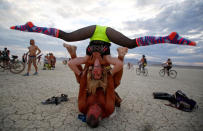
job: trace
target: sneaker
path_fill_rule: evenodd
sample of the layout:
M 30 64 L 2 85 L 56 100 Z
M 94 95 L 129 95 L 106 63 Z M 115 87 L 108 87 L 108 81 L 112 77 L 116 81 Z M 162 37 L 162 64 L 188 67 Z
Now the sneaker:
M 32 75 L 38 75 L 38 72 L 36 72 Z
M 27 73 L 22 76 L 29 76 L 29 73 Z

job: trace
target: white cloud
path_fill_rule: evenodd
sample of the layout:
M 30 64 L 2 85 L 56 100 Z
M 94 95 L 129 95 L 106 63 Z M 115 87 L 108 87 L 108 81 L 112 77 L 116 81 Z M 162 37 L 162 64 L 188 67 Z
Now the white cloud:
M 193 62 L 195 63 L 187 62 L 173 62 L 173 64 L 178 65 L 182 65 L 195 66 L 203 66 L 203 62 Z
M 141 59 L 143 54 L 135 53 L 127 53 L 125 57 L 126 58 L 131 58 L 140 60 Z M 158 57 L 154 56 L 145 55 L 146 59 L 150 61 L 158 61 L 156 62 L 161 61 L 162 61 L 162 59 Z
M 139 59 L 141 55 L 141 54 L 128 53 L 127 53 L 125 57 L 126 58 L 130 58 Z
M 187 48 L 183 49 L 177 49 L 177 53 L 180 54 L 191 54 L 195 53 L 195 49 L 193 48 Z
M 56 52 L 56 56 L 60 56 L 67 55 L 63 48 L 51 49 L 59 45 L 61 46 L 62 41 L 54 40 L 56 38 L 50 38 L 37 34 L 21 32 L 15 33 L 18 31 L 9 30 L 9 27 L 13 25 L 18 25 L 26 23 L 27 21 L 31 21 L 38 26 L 58 28 L 68 32 L 87 26 L 95 24 L 107 25 L 114 28 L 129 37 L 148 35 L 154 35 L 158 34 L 164 35 L 168 33 L 172 30 L 176 30 L 183 33 L 185 37 L 189 38 L 198 42 L 198 48 L 194 47 L 182 47 L 175 49 L 176 47 L 168 49 L 164 54 L 177 55 L 186 55 L 197 56 L 198 52 L 202 52 L 203 33 L 202 30 L 202 22 L 197 20 L 202 20 L 202 10 L 200 10 L 202 3 L 200 0 L 170 0 L 166 1 L 160 0 L 108 0 L 67 0 L 69 1 L 61 0 L 19 0 L 21 1 L 13 0 L 0 0 L 0 29 L 4 29 L 0 31 L 0 45 L 7 45 L 11 48 L 13 53 L 22 54 L 26 48 L 21 48 L 21 46 L 27 46 L 29 38 L 33 36 L 36 42 L 42 44 L 41 48 L 43 52 Z M 139 53 L 133 53 L 125 55 L 128 58 L 135 58 L 140 59 L 142 55 L 149 51 L 152 55 L 148 56 L 148 60 L 160 61 L 161 59 L 154 56 L 162 56 L 163 53 L 161 49 L 153 52 L 147 48 L 143 48 Z M 70 43 L 78 46 L 78 50 L 77 52 L 79 56 L 85 55 L 85 49 L 87 45 L 87 41 L 77 42 Z M 115 50 L 116 46 L 114 46 L 111 52 L 114 57 L 118 54 Z M 193 18 L 188 19 L 188 15 Z M 20 46 L 12 46 L 15 44 Z M 193 6 L 198 8 L 193 9 Z M 192 20 L 192 23 L 188 20 Z M 46 50 L 50 48 L 50 51 Z
M 54 56 L 59 57 L 66 57 L 68 55 L 64 52 L 60 51 L 53 51 L 55 52 L 47 50 L 46 51 L 42 51 L 43 56 L 47 55 L 45 54 L 53 53 Z

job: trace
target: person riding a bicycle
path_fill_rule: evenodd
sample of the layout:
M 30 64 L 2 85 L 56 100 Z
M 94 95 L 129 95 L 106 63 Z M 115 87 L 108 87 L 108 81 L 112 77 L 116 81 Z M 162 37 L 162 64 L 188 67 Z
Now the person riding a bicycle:
M 138 63 L 139 64 L 139 68 L 141 71 L 141 68 L 144 72 L 146 65 L 147 67 L 147 61 L 145 55 L 143 55 L 141 59 Z
M 172 62 L 170 58 L 168 58 L 168 59 L 163 65 L 164 69 L 167 70 L 167 73 L 169 77 L 169 71 L 172 67 Z

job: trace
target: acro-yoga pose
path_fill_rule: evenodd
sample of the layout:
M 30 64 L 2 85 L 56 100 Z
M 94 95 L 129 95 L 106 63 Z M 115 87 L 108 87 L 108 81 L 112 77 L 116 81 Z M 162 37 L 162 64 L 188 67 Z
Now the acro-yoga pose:
M 79 29 L 70 33 L 67 33 L 61 30 L 54 28 L 40 27 L 36 26 L 31 22 L 27 22 L 25 25 L 13 26 L 10 28 L 13 29 L 22 31 L 33 32 L 42 33 L 48 35 L 62 39 L 68 42 L 78 41 L 83 40 L 90 38 L 90 43 L 86 50 L 86 54 L 88 54 L 84 57 L 78 57 L 77 59 L 73 59 L 69 62 L 69 66 L 77 75 L 81 75 L 82 72 L 77 68 L 78 65 L 86 63 L 89 57 L 95 50 L 100 52 L 109 63 L 114 65 L 114 67 L 111 71 L 112 75 L 113 75 L 121 69 L 123 62 L 110 56 L 110 42 L 112 42 L 118 45 L 129 48 L 133 48 L 141 46 L 154 45 L 152 44 L 167 43 L 173 44 L 186 45 L 195 46 L 196 44 L 195 42 L 179 36 L 178 33 L 174 32 L 171 33 L 167 36 L 162 37 L 148 36 L 132 39 L 129 38 L 117 31 L 110 27 L 95 25 L 90 26 Z M 69 45 L 64 45 L 64 47 Z
M 176 32 L 172 32 L 170 35 L 162 37 L 147 36 L 133 39 L 131 39 L 119 32 L 110 27 L 101 26 L 97 25 L 88 26 L 72 32 L 71 33 L 67 33 L 61 30 L 53 28 L 40 27 L 34 26 L 32 22 L 29 22 L 24 25 L 16 26 L 11 27 L 11 29 L 22 30 L 20 31 L 36 32 L 41 33 L 62 39 L 68 42 L 78 41 L 83 40 L 90 38 L 90 43 L 86 50 L 87 56 L 81 58 L 77 58 L 75 51 L 76 47 L 64 43 L 64 47 L 66 47 L 70 54 L 72 59 L 68 62 L 71 69 L 75 72 L 76 78 L 80 84 L 80 88 L 78 100 L 78 105 L 79 109 L 82 113 L 87 114 L 87 119 L 89 124 L 93 127 L 97 126 L 99 119 L 107 117 L 114 111 L 114 105 L 115 107 L 117 93 L 114 92 L 114 90 L 119 84 L 122 74 L 122 69 L 123 65 L 118 63 L 123 62 L 123 59 L 128 48 L 132 48 L 162 43 L 167 43 L 185 45 L 195 46 L 197 44 L 192 41 L 179 36 Z M 112 75 L 108 75 L 108 86 L 111 87 L 107 89 L 105 94 L 99 87 L 96 91 L 97 95 L 91 94 L 87 94 L 87 73 L 80 73 L 82 72 L 80 64 L 86 63 L 88 59 L 94 52 L 99 52 L 109 64 L 114 64 L 114 68 L 110 71 Z M 119 55 L 119 60 L 114 58 L 114 61 L 110 55 L 110 41 L 116 44 L 127 48 L 122 48 L 118 50 L 124 55 Z M 101 65 L 96 58 L 92 71 L 93 77 L 97 80 L 101 78 Z M 118 103 L 120 104 L 121 100 Z

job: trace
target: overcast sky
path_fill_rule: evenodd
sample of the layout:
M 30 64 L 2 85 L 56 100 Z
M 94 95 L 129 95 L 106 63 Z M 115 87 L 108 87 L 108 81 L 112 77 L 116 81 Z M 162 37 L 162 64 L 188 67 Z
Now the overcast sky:
M 130 49 L 126 57 L 140 59 L 143 53 L 146 55 L 147 59 L 152 61 L 163 62 L 170 57 L 174 63 L 178 64 L 203 66 L 203 0 L 124 0 L 0 0 L 0 49 L 3 50 L 4 46 L 11 50 L 11 54 L 21 56 L 23 53 L 28 51 L 29 41 L 31 38 L 35 40 L 36 44 L 42 51 L 44 55 L 49 52 L 53 52 L 58 57 L 70 57 L 62 45 L 65 41 L 38 33 L 30 33 L 12 30 L 9 29 L 10 26 L 24 24 L 28 21 L 32 21 L 35 25 L 47 27 L 54 27 L 69 32 L 86 26 L 98 24 L 111 27 L 121 32 L 130 38 L 134 38 L 153 35 L 158 36 L 167 35 L 171 32 L 176 31 L 181 35 L 198 43 L 196 47 L 186 46 L 181 46 L 168 44 L 160 45 L 154 45 L 146 47 L 139 47 L 134 49 Z M 81 56 L 85 55 L 85 50 L 90 40 L 86 40 L 82 41 L 68 43 L 78 46 L 77 54 Z M 111 49 L 111 53 L 113 56 L 117 56 L 116 48 L 119 46 L 112 44 Z

